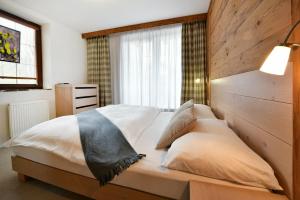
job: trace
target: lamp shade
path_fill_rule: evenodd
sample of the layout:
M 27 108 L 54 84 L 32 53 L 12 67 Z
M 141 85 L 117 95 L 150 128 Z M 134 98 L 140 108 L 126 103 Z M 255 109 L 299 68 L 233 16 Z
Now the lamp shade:
M 282 46 L 275 46 L 272 51 L 264 62 L 260 69 L 260 71 L 271 74 L 278 75 L 284 75 L 288 62 L 291 50 L 291 48 L 290 47 Z

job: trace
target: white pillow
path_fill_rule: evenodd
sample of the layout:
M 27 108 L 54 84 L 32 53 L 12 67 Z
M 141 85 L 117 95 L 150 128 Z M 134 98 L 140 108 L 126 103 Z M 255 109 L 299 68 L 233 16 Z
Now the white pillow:
M 225 120 L 213 119 L 205 118 L 207 119 L 198 118 L 195 123 L 193 128 L 191 131 L 197 132 L 201 132 L 218 133 L 231 133 L 233 132 L 229 127 L 228 129 L 227 123 Z
M 277 180 L 271 167 L 260 157 L 241 141 L 235 133 L 226 130 L 227 133 L 215 133 L 191 132 L 177 139 L 170 147 L 163 161 L 162 165 L 168 168 L 183 171 L 190 173 L 204 176 L 219 179 L 230 181 L 246 185 L 266 188 L 274 190 L 282 190 L 282 189 Z
M 157 144 L 156 148 L 159 149 L 165 148 L 169 147 L 172 143 L 174 141 L 179 137 L 187 133 L 193 128 L 195 120 L 193 108 L 194 106 L 193 100 L 189 100 L 182 105 L 180 107 L 174 114 L 161 136 Z
M 209 106 L 202 104 L 194 104 L 194 114 L 196 117 L 197 118 L 207 118 L 216 119 L 216 117 Z

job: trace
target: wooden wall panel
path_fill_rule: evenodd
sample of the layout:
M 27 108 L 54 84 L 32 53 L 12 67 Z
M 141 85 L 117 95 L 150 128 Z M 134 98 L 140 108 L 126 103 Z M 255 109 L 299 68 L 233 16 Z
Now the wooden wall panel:
M 294 152 L 293 156 L 294 176 L 293 175 L 294 181 L 294 199 L 296 200 L 300 199 L 300 48 L 296 48 L 298 49 L 294 49 L 292 58 L 294 70 L 293 77 L 293 112 L 294 116 L 293 120 L 294 136 Z M 300 20 L 300 0 L 292 0 L 292 17 L 293 23 L 296 23 L 296 21 Z M 300 28 L 298 25 L 298 27 L 295 31 L 294 37 L 293 37 L 291 42 L 295 42 L 300 43 Z
M 208 54 L 210 70 L 210 78 L 215 79 L 258 69 L 268 53 L 274 46 L 282 41 L 291 23 L 291 0 L 253 0 L 249 1 L 237 0 L 224 0 L 220 1 L 216 0 L 212 0 L 208 16 L 209 26 L 208 30 L 209 44 L 209 50 Z
M 282 42 L 292 23 L 300 18 L 300 0 L 253 0 L 249 1 L 239 0 L 212 0 L 208 14 L 208 63 L 210 75 L 210 99 L 211 105 L 218 115 L 228 120 L 233 129 L 238 132 L 242 139 L 273 166 L 281 182 L 290 198 L 300 199 L 300 171 L 299 167 L 300 159 L 300 83 L 300 49 L 295 51 L 287 72 L 283 77 L 264 74 L 257 71 L 265 58 L 274 46 Z M 294 37 L 299 43 L 300 29 Z
M 292 168 L 293 158 L 292 154 L 293 136 L 293 110 L 291 90 L 288 92 L 283 92 L 282 88 L 276 85 L 281 85 L 287 88 L 291 87 L 292 79 L 291 66 L 289 64 L 288 73 L 281 77 L 269 75 L 258 71 L 253 71 L 231 76 L 218 79 L 211 81 L 211 106 L 218 117 L 227 121 L 230 126 L 243 140 L 247 144 L 270 164 L 275 171 L 276 175 L 288 196 L 291 197 L 293 185 L 292 184 L 293 177 Z M 280 99 L 281 101 L 276 101 Z

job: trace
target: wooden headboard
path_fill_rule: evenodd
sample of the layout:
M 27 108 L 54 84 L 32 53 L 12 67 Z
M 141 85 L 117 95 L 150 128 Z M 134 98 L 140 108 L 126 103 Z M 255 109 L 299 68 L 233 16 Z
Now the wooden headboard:
M 288 194 L 292 194 L 292 140 L 293 136 L 292 105 L 292 71 L 290 66 L 285 77 L 268 75 L 258 71 L 253 71 L 218 79 L 211 81 L 211 106 L 218 117 L 227 121 L 229 125 L 243 140 L 247 144 L 270 164 L 275 171 L 277 177 Z
M 287 195 L 291 198 L 293 185 L 293 172 L 292 168 L 293 162 L 293 126 L 292 67 L 290 63 L 285 76 L 275 76 L 262 73 L 258 69 L 267 55 L 274 46 L 281 42 L 291 23 L 291 1 L 285 0 L 267 0 L 263 1 L 257 0 L 246 1 L 238 0 L 224 0 L 220 1 L 216 0 L 212 0 L 209 10 L 208 17 L 208 58 L 210 74 L 210 102 L 211 106 L 218 117 L 227 120 L 232 129 L 242 138 L 244 142 L 248 145 L 272 166 L 280 183 L 284 188 Z

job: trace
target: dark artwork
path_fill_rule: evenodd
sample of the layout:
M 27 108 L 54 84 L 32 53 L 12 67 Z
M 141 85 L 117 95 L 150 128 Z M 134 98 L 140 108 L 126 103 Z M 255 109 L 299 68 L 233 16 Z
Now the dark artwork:
M 21 35 L 20 31 L 14 30 L 0 25 L 0 61 L 12 62 L 16 63 L 20 63 L 20 35 Z

